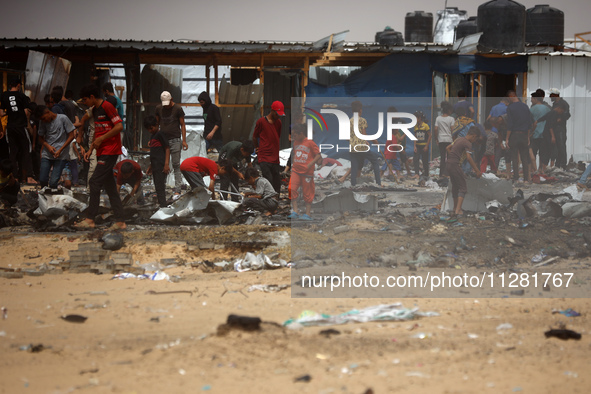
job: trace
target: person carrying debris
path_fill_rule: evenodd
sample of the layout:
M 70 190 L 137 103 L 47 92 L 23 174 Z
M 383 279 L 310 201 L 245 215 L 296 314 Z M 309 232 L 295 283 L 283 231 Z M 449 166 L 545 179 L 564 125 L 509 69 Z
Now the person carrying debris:
M 127 228 L 124 219 L 123 207 L 113 175 L 113 169 L 122 151 L 120 134 L 123 128 L 121 119 L 116 110 L 110 103 L 100 98 L 100 91 L 96 85 L 91 84 L 82 88 L 80 95 L 85 105 L 93 108 L 92 112 L 95 125 L 94 141 L 85 154 L 85 160 L 88 161 L 93 152 L 97 150 L 97 166 L 92 176 L 89 180 L 89 205 L 86 211 L 87 217 L 84 221 L 78 223 L 76 227 L 80 229 L 95 228 L 94 219 L 98 213 L 101 189 L 105 189 L 114 212 L 115 223 L 110 229 L 114 230 Z
M 140 165 L 135 161 L 127 159 L 128 160 L 123 160 L 116 164 L 113 170 L 113 173 L 116 179 L 118 192 L 123 184 L 127 184 L 133 187 L 132 191 L 126 196 L 122 202 L 124 206 L 136 196 L 137 204 L 144 205 L 145 203 L 141 182 L 143 175 Z
M 40 120 L 38 133 L 43 148 L 41 157 L 40 178 L 39 180 L 42 187 L 48 186 L 53 189 L 57 188 L 59 180 L 66 165 L 70 158 L 69 147 L 75 136 L 75 128 L 66 115 L 62 114 L 57 114 L 51 111 L 45 105 L 38 105 L 35 110 L 35 116 Z
M 221 131 L 222 119 L 218 105 L 213 104 L 209 95 L 205 90 L 198 96 L 198 100 L 202 107 L 204 122 L 204 127 L 203 138 L 205 139 L 207 152 L 214 146 L 219 153 L 223 145 L 223 139 Z
M 250 185 L 254 188 L 254 192 L 245 192 L 245 199 L 242 204 L 242 207 L 262 212 L 267 216 L 274 214 L 278 206 L 278 202 L 276 199 L 277 193 L 271 184 L 266 178 L 260 177 L 257 169 L 253 167 L 248 167 L 245 172 L 245 178 L 249 185 Z
M 476 126 L 472 126 L 465 137 L 459 137 L 451 144 L 446 148 L 448 156 L 447 159 L 447 173 L 449 174 L 452 188 L 452 195 L 454 202 L 454 210 L 451 216 L 455 216 L 463 214 L 462 207 L 463 201 L 467 192 L 467 186 L 465 176 L 463 171 L 461 165 L 464 160 L 468 161 L 479 179 L 481 175 L 478 167 L 472 158 L 471 151 L 472 145 L 480 136 L 480 129 Z
M 18 194 L 20 190 L 20 184 L 16 179 L 13 174 L 13 167 L 12 163 L 10 159 L 5 159 L 0 162 L 0 203 L 6 204 L 10 206 L 15 205 L 18 199 Z
M 170 149 L 172 167 L 174 172 L 175 187 L 180 187 L 182 184 L 182 177 L 180 168 L 181 158 L 181 150 L 188 150 L 188 146 L 186 138 L 185 113 L 181 106 L 173 102 L 171 94 L 167 91 L 161 92 L 161 100 L 162 104 L 156 106 L 156 117 L 160 125 L 160 130 L 167 136 Z
M 232 191 L 229 186 L 232 185 L 235 193 L 238 193 L 239 183 L 239 179 L 244 179 L 244 175 L 240 171 L 240 169 L 243 165 L 252 166 L 251 161 L 251 156 L 254 151 L 254 146 L 251 140 L 248 140 L 243 142 L 237 141 L 232 141 L 224 145 L 219 151 L 219 156 L 218 160 L 229 160 L 232 166 L 232 171 L 226 174 L 220 176 L 220 189 L 223 191 Z M 231 195 L 232 201 L 239 201 L 239 196 L 235 194 Z M 224 198 L 228 199 L 229 194 L 224 194 Z
M 159 131 L 159 125 L 155 116 L 149 116 L 144 119 L 144 127 L 147 128 L 151 135 L 151 138 L 148 145 L 150 148 L 150 165 L 145 173 L 148 175 L 152 174 L 159 206 L 162 208 L 167 206 L 166 199 L 166 192 L 165 187 L 166 177 L 170 170 L 169 166 L 170 148 L 168 144 L 168 140 L 164 134 Z
M 285 116 L 284 107 L 283 103 L 279 101 L 274 101 L 271 106 L 271 110 L 269 114 L 257 120 L 252 139 L 257 155 L 257 159 L 261 170 L 262 176 L 271 182 L 275 190 L 279 195 L 281 187 L 281 170 L 279 158 L 280 140 L 282 125 L 280 117 Z
M 181 164 L 180 169 L 182 174 L 192 189 L 199 187 L 206 187 L 203 177 L 205 175 L 210 176 L 209 189 L 212 194 L 212 199 L 215 199 L 214 191 L 215 179 L 216 175 L 222 175 L 232 170 L 231 163 L 227 160 L 221 160 L 217 163 L 207 158 L 196 156 L 185 159 Z
M 294 141 L 293 154 L 293 160 L 289 188 L 292 205 L 292 211 L 288 218 L 293 219 L 312 220 L 310 216 L 312 202 L 315 195 L 314 172 L 316 164 L 322 162 L 322 157 L 320 153 L 319 148 L 315 142 L 306 138 L 307 129 L 305 124 L 298 124 L 293 127 L 292 132 Z M 305 204 L 305 214 L 299 215 L 298 204 L 298 191 L 301 187 L 303 197 Z

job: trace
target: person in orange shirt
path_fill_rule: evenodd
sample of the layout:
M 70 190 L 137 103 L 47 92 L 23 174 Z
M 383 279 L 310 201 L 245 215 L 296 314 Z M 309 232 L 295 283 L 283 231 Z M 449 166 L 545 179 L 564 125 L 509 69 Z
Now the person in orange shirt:
M 293 210 L 288 218 L 293 219 L 312 220 L 310 216 L 311 210 L 311 205 L 314 198 L 315 192 L 314 176 L 315 164 L 321 162 L 322 158 L 318 147 L 316 143 L 306 138 L 306 126 L 303 124 L 299 124 L 293 127 L 292 133 L 294 141 L 293 150 L 293 160 L 289 187 Z M 305 205 L 305 214 L 299 216 L 298 209 L 298 190 L 301 188 Z

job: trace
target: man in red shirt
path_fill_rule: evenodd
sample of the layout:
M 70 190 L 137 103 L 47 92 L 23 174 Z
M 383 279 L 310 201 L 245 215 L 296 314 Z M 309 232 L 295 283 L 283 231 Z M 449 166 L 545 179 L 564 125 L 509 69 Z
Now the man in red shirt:
M 110 228 L 114 230 L 127 228 L 124 219 L 123 208 L 113 175 L 113 169 L 122 150 L 120 134 L 123 128 L 121 119 L 115 108 L 109 103 L 101 98 L 100 91 L 96 85 L 91 84 L 82 88 L 80 95 L 85 105 L 93 108 L 92 112 L 95 125 L 94 141 L 85 155 L 85 160 L 88 161 L 93 151 L 97 150 L 97 165 L 95 171 L 89 181 L 89 205 L 86 212 L 88 218 L 78 224 L 77 228 L 95 228 L 94 219 L 98 213 L 101 189 L 104 188 L 108 195 L 116 223 Z
M 189 184 L 192 189 L 199 187 L 206 187 L 202 177 L 205 175 L 210 177 L 209 189 L 212 194 L 212 198 L 214 198 L 213 194 L 214 190 L 215 180 L 216 175 L 223 175 L 231 171 L 232 165 L 227 159 L 220 160 L 218 164 L 214 161 L 207 158 L 195 156 L 185 159 L 180 166 L 180 171 Z
M 118 192 L 123 184 L 128 184 L 133 187 L 132 191 L 125 198 L 122 203 L 125 206 L 134 196 L 138 204 L 143 205 L 145 204 L 141 182 L 143 175 L 140 165 L 135 161 L 127 159 L 128 160 L 123 160 L 116 164 L 114 168 L 113 173 L 116 179 L 117 188 Z
M 279 155 L 280 139 L 282 124 L 279 116 L 285 116 L 284 105 L 279 101 L 272 102 L 271 110 L 269 114 L 261 118 L 256 122 L 253 137 L 253 142 L 263 177 L 269 180 L 276 192 L 280 194 L 281 182 L 281 169 L 279 163 Z

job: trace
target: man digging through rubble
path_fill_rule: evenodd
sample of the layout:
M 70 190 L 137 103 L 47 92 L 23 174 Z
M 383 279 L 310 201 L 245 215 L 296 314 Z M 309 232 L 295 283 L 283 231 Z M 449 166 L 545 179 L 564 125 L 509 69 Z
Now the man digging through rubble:
M 255 192 L 245 192 L 245 199 L 242 204 L 243 209 L 244 208 L 250 209 L 266 213 L 265 216 L 270 216 L 276 212 L 278 206 L 278 202 L 276 199 L 277 193 L 269 181 L 265 177 L 260 177 L 257 168 L 250 167 L 245 170 L 245 178 L 249 185 L 254 188 Z
M 211 198 L 215 200 L 214 188 L 216 175 L 225 175 L 234 169 L 231 164 L 227 159 L 221 160 L 217 163 L 215 161 L 202 157 L 196 156 L 185 159 L 180 166 L 181 173 L 192 189 L 199 187 L 207 188 L 202 176 L 206 175 L 210 177 L 208 189 L 212 193 Z
M 90 196 L 89 205 L 86 211 L 87 219 L 77 224 L 77 228 L 82 229 L 95 228 L 95 223 L 94 219 L 98 213 L 101 189 L 104 188 L 108 195 L 111 206 L 113 208 L 115 221 L 110 230 L 122 230 L 126 228 L 124 220 L 123 206 L 118 192 L 115 179 L 113 175 L 113 169 L 122 150 L 120 134 L 123 128 L 122 121 L 115 108 L 108 102 L 100 98 L 100 91 L 96 85 L 88 85 L 81 89 L 80 95 L 85 105 L 93 108 L 93 116 L 95 124 L 95 134 L 93 143 L 85 154 L 85 160 L 88 161 L 93 151 L 97 150 L 97 166 L 88 183 Z
M 473 143 L 480 137 L 480 129 L 476 126 L 472 126 L 465 137 L 459 137 L 450 145 L 446 149 L 448 154 L 447 161 L 447 173 L 449 174 L 452 188 L 452 194 L 454 202 L 454 210 L 452 216 L 463 215 L 462 206 L 467 190 L 467 186 L 465 176 L 461 166 L 464 159 L 468 161 L 479 179 L 481 175 L 478 167 L 472 158 L 470 151 Z

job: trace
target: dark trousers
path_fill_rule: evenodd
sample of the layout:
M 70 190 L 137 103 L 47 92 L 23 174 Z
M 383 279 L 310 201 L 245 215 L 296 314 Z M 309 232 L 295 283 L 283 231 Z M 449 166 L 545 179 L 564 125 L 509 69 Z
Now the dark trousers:
M 454 199 L 458 197 L 464 197 L 467 192 L 467 184 L 464 172 L 461 167 L 459 163 L 453 163 L 447 162 L 447 170 L 450 177 L 450 181 L 452 186 L 452 196 Z
M 519 170 L 518 155 L 521 159 L 523 170 L 524 178 L 525 182 L 530 180 L 529 171 L 529 155 L 528 136 L 527 132 L 512 132 L 509 139 L 509 145 L 511 152 L 512 161 L 513 165 L 513 179 L 517 181 L 519 178 Z
M 6 137 L 8 142 L 9 152 L 9 157 L 13 165 L 13 175 L 22 182 L 27 182 L 27 176 L 33 176 L 31 157 L 30 155 L 32 146 L 28 130 L 24 127 L 7 127 Z
M 424 150 L 425 146 L 423 145 L 417 145 L 417 151 L 414 155 L 413 160 L 415 174 L 419 175 L 419 158 L 422 162 L 423 166 L 423 176 L 427 178 L 429 177 L 429 150 L 426 151 Z
M 203 175 L 202 177 L 201 173 L 189 171 L 184 171 L 180 170 L 183 176 L 189 184 L 192 190 L 193 189 L 198 187 L 202 187 L 206 188 L 205 184 L 203 180 Z M 214 182 L 214 179 L 211 179 L 210 182 Z
M 163 172 L 164 166 L 162 163 L 152 162 L 152 172 L 155 189 L 157 195 L 158 203 L 160 207 L 167 207 L 166 200 L 166 192 L 165 186 L 167 175 Z
M 223 146 L 223 140 L 219 139 L 215 139 L 209 140 L 206 139 L 206 149 L 208 150 L 213 146 L 219 152 Z
M 281 168 L 279 164 L 273 163 L 263 162 L 259 162 L 260 167 L 262 176 L 268 180 L 271 184 L 276 192 L 280 194 L 281 184 Z
M 242 205 L 247 208 L 258 211 L 262 212 L 266 212 L 268 211 L 273 212 L 278 208 L 278 201 L 274 198 L 258 199 L 260 198 L 246 198 Z
M 239 177 L 233 171 L 229 174 L 225 174 L 220 176 L 220 190 L 225 191 L 230 191 L 236 193 L 238 192 L 239 184 Z M 232 201 L 239 202 L 239 196 L 235 195 L 231 195 L 227 193 L 222 193 L 223 197 L 227 200 L 230 195 Z M 229 186 L 231 185 L 236 189 L 233 189 Z
M 375 155 L 370 151 L 366 152 L 352 152 L 350 156 L 351 158 L 351 185 L 354 186 L 357 184 L 357 175 L 359 171 L 363 168 L 364 163 L 366 159 L 371 163 L 373 170 L 376 182 L 379 185 L 381 185 L 380 168 L 378 159 L 377 155 Z
M 567 156 L 566 143 L 567 137 L 565 132 L 559 131 L 555 133 L 556 143 L 557 154 L 556 161 L 556 166 L 566 169 L 567 161 Z
M 110 203 L 114 213 L 114 219 L 117 221 L 123 221 L 124 217 L 123 208 L 116 184 L 116 179 L 113 175 L 113 168 L 118 160 L 118 155 L 102 155 L 97 158 L 97 165 L 93 174 L 88 183 L 90 196 L 89 201 L 89 205 L 86 211 L 88 219 L 94 220 L 98 213 L 100 202 L 100 198 L 101 190 L 104 188 L 109 198 Z
M 443 143 L 438 143 L 440 155 L 440 172 L 439 176 L 447 176 L 446 159 L 447 161 L 447 152 L 446 148 L 452 143 L 445 142 L 441 142 Z

